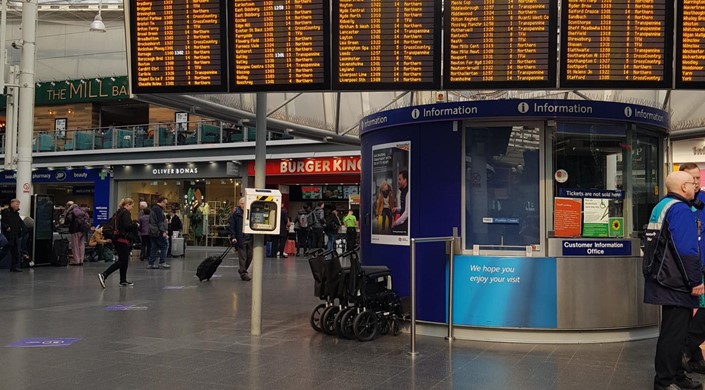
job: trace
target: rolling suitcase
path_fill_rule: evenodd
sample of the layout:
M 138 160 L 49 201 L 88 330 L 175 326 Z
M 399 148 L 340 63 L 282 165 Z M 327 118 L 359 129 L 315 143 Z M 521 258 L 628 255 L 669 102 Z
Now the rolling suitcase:
M 174 256 L 184 256 L 185 254 L 185 241 L 183 237 L 175 237 L 177 238 L 172 238 L 172 242 L 171 255 Z
M 197 268 L 196 275 L 199 279 L 199 281 L 208 280 L 212 277 L 215 272 L 222 261 L 232 248 L 231 244 L 221 255 L 217 256 L 210 256 L 201 262 Z
M 69 240 L 62 238 L 54 241 L 52 251 L 51 264 L 55 266 L 61 266 L 63 267 L 68 266 L 69 260 L 68 261 L 69 251 Z

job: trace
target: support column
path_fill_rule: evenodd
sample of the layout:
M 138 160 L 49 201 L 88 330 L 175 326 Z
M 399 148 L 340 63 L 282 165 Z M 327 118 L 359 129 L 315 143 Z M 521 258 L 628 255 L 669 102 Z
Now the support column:
M 16 182 L 16 198 L 21 201 L 21 208 L 24 214 L 29 212 L 32 189 L 32 139 L 34 126 L 35 78 L 36 38 L 37 14 L 37 0 L 24 0 L 22 12 L 22 55 L 20 65 L 20 86 L 18 132 L 18 146 L 17 150 L 18 156 Z
M 263 273 L 264 249 L 264 235 L 256 233 L 253 237 L 252 287 L 251 322 L 251 334 L 257 336 L 261 335 L 262 325 L 261 326 Z M 256 94 L 256 133 L 255 156 L 255 179 L 254 188 L 260 189 L 265 188 L 266 178 L 266 134 L 267 112 L 267 97 L 266 93 L 260 92 Z

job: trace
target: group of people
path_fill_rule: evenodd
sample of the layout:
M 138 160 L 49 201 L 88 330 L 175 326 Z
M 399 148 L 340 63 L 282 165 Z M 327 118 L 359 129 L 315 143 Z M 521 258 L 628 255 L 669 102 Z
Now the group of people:
M 341 221 L 337 209 L 333 209 L 326 214 L 325 202 L 318 202 L 314 209 L 311 204 L 306 204 L 302 209 L 298 211 L 294 224 L 297 240 L 297 246 L 296 253 L 298 256 L 303 248 L 304 253 L 313 249 L 324 248 L 331 250 L 335 248 L 336 242 L 336 238 L 341 226 L 345 226 L 346 238 L 346 247 L 349 251 L 357 246 L 357 237 L 358 221 L 351 208 Z M 327 245 L 325 242 L 327 237 Z
M 705 340 L 705 287 L 703 281 L 705 266 L 705 194 L 701 191 L 700 170 L 696 164 L 688 163 L 680 166 L 679 171 L 670 173 L 666 180 L 667 195 L 655 206 L 651 214 L 645 236 L 644 259 L 644 302 L 661 306 L 661 326 L 656 348 L 654 390 L 702 389 L 703 385 L 687 376 L 686 372 L 705 374 L 705 364 L 700 346 Z

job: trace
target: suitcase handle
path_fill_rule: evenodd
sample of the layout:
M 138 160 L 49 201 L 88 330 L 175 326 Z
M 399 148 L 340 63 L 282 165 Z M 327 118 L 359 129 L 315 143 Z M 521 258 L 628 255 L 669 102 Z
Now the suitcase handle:
M 222 254 L 221 253 L 220 259 L 223 260 L 234 246 L 231 240 L 230 243 L 230 244 Z

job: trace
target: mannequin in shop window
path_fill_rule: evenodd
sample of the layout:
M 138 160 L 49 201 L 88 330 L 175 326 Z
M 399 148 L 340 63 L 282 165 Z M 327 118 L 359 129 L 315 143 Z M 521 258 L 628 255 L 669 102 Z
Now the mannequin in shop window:
M 201 238 L 203 235 L 203 215 L 200 209 L 200 203 L 197 199 L 192 204 L 190 216 L 190 222 L 191 228 L 193 232 L 194 238 L 194 245 L 200 245 Z

